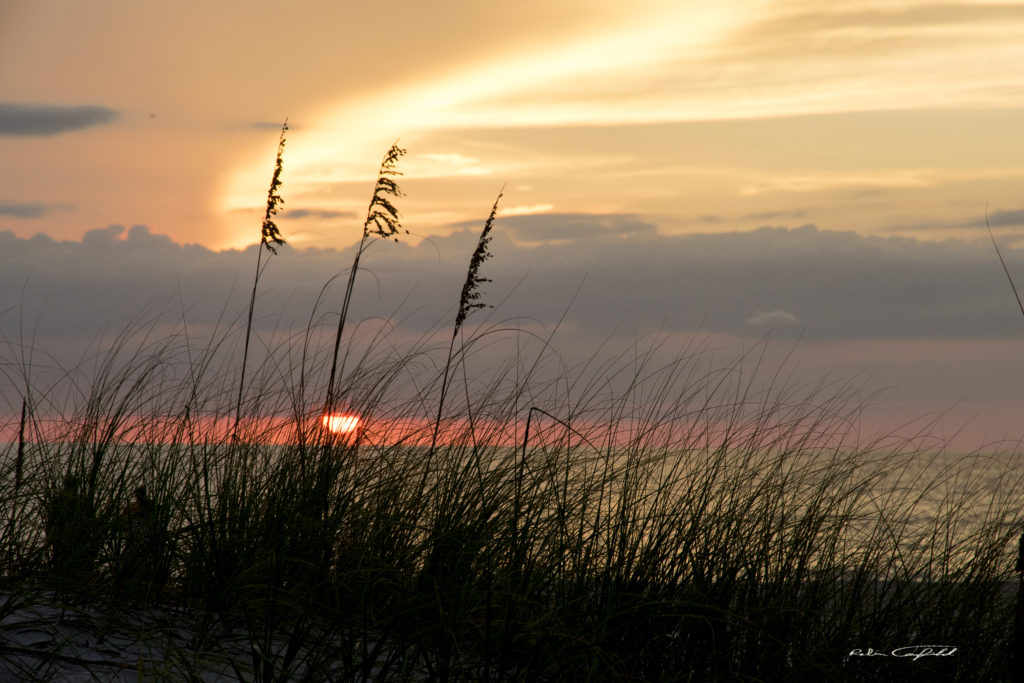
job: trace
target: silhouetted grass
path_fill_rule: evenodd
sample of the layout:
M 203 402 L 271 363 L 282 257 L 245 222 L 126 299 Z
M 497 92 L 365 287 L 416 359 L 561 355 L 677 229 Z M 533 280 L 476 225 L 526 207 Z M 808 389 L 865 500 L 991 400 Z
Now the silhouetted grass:
M 113 603 L 127 610 L 171 604 L 194 629 L 199 651 L 221 649 L 224 630 L 244 639 L 251 656 L 236 663 L 239 677 L 266 680 L 367 676 L 390 680 L 423 675 L 439 680 L 642 680 L 831 679 L 911 676 L 972 680 L 976 671 L 1003 672 L 1012 608 L 1006 592 L 1020 517 L 1014 497 L 989 497 L 989 483 L 978 480 L 981 456 L 956 459 L 854 439 L 857 404 L 848 387 L 756 390 L 742 364 L 722 370 L 706 366 L 699 353 L 658 368 L 614 358 L 605 370 L 635 375 L 624 393 L 607 398 L 599 380 L 574 386 L 574 399 L 507 366 L 491 371 L 474 397 L 472 424 L 463 411 L 446 413 L 443 437 L 429 447 L 436 390 L 391 402 L 388 387 L 435 372 L 416 356 L 370 358 L 353 369 L 344 397 L 372 426 L 358 443 L 336 441 L 305 423 L 259 424 L 263 414 L 289 415 L 292 397 L 271 360 L 257 371 L 260 413 L 246 415 L 236 443 L 227 438 L 233 410 L 227 386 L 187 414 L 170 410 L 193 390 L 176 385 L 172 350 L 160 345 L 134 353 L 119 373 L 101 372 L 96 388 L 46 424 L 36 420 L 25 448 L 21 487 L 14 486 L 15 446 L 5 451 L 2 506 L 6 580 L 45 584 L 71 600 Z M 850 658 L 850 649 L 921 644 L 956 645 L 956 658 L 896 664 Z M 144 522 L 133 528 L 127 509 L 138 485 L 145 485 L 152 502 Z M 1020 482 L 1005 475 L 999 495 L 1021 494 Z M 149 444 L 143 436 L 171 433 L 173 442 Z M 412 417 L 424 425 L 412 433 L 397 426 Z M 535 403 L 515 408 L 528 388 Z M 305 429 L 305 437 L 267 441 Z M 472 350 L 457 361 L 473 363 Z
M 350 270 L 339 318 L 327 387 L 327 393 L 324 410 L 325 414 L 330 414 L 335 406 L 335 386 L 338 373 L 338 359 L 352 295 L 361 257 L 373 239 L 392 239 L 398 243 L 397 236 L 401 230 L 400 215 L 393 201 L 403 196 L 395 177 L 402 174 L 397 169 L 397 162 L 406 152 L 396 144 L 391 145 L 381 162 L 374 190 L 370 200 L 360 240 Z M 345 371 L 343 363 L 341 372 Z
M 262 259 L 264 248 L 271 254 L 276 254 L 276 246 L 286 244 L 274 219 L 279 210 L 279 205 L 284 203 L 279 191 L 282 182 L 280 177 L 283 169 L 283 155 L 288 124 L 286 119 L 282 126 L 277 150 L 272 178 L 269 188 L 265 213 L 261 227 L 261 236 L 257 254 L 257 261 L 252 290 L 250 298 L 243 351 L 233 436 L 237 436 L 237 431 L 241 417 L 241 408 L 245 385 L 245 378 L 257 288 L 263 270 Z
M 148 674 L 181 681 L 197 676 L 216 658 L 245 680 L 995 680 L 1007 677 L 1013 613 L 1013 544 L 1021 530 L 1022 475 L 991 465 L 997 454 L 953 456 L 894 439 L 864 440 L 858 430 L 860 387 L 825 380 L 809 387 L 790 384 L 747 354 L 723 367 L 697 347 L 664 361 L 658 338 L 550 377 L 539 368 L 560 363 L 549 346 L 514 328 L 488 327 L 467 333 L 457 349 L 427 338 L 399 348 L 384 329 L 349 335 L 347 373 L 337 376 L 332 336 L 315 329 L 271 340 L 238 412 L 230 340 L 239 331 L 225 328 L 202 343 L 140 317 L 104 355 L 52 377 L 11 344 L 2 371 L 9 387 L 31 387 L 31 410 L 10 419 L 10 432 L 25 435 L 0 455 L 0 563 L 10 598 L 0 612 L 44 595 L 129 615 L 158 608 L 191 634 L 187 647 L 167 640 L 165 659 Z M 362 417 L 367 427 L 356 440 L 324 433 L 319 422 L 324 392 Z M 955 656 L 917 659 L 851 657 L 851 651 L 937 644 L 955 646 Z M 443 402 L 450 376 L 465 371 L 464 401 Z

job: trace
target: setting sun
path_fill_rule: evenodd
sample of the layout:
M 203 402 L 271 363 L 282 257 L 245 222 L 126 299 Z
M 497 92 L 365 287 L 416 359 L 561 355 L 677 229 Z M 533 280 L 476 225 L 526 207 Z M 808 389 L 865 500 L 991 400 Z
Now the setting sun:
M 356 415 L 338 414 L 322 415 L 322 424 L 324 428 L 334 434 L 341 435 L 349 435 L 356 434 L 361 419 Z

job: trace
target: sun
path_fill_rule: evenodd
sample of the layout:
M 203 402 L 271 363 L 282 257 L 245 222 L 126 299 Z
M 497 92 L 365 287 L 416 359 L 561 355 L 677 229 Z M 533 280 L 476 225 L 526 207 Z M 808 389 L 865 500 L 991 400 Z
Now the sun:
M 321 419 L 322 425 L 327 431 L 337 435 L 356 435 L 360 422 L 360 418 L 355 415 L 336 413 L 323 415 Z

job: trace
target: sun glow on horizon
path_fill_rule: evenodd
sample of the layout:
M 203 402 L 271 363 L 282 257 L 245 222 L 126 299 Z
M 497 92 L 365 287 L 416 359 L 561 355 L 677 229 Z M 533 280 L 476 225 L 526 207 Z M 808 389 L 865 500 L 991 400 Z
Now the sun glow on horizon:
M 327 415 L 323 415 L 321 419 L 322 426 L 328 431 L 337 435 L 353 435 L 357 433 L 361 419 L 355 415 L 334 413 Z

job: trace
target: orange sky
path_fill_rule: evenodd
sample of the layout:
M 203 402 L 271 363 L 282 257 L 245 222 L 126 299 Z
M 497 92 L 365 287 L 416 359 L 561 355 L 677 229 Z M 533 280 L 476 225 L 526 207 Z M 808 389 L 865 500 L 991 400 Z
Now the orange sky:
M 295 246 L 343 246 L 352 242 L 380 156 L 396 138 L 407 148 L 404 213 L 414 235 L 444 234 L 452 222 L 483 217 L 498 188 L 507 183 L 506 212 L 632 213 L 654 222 L 663 233 L 745 230 L 768 224 L 935 238 L 975 235 L 987 201 L 994 212 L 1016 209 L 1024 176 L 1024 137 L 1019 133 L 1024 101 L 1024 6 L 995 2 L 827 2 L 732 0 L 717 2 L 563 0 L 500 5 L 463 1 L 358 3 L 324 0 L 286 7 L 274 2 L 160 3 L 40 1 L 0 3 L 0 91 L 3 102 L 65 107 L 94 106 L 113 110 L 111 120 L 47 135 L 29 135 L 12 123 L 0 132 L 5 161 L 0 199 L 0 229 L 70 238 L 112 223 L 142 223 L 181 242 L 197 242 L 217 249 L 255 242 L 279 126 L 286 115 L 294 125 L 286 151 L 285 200 L 300 219 L 282 215 L 281 226 Z

